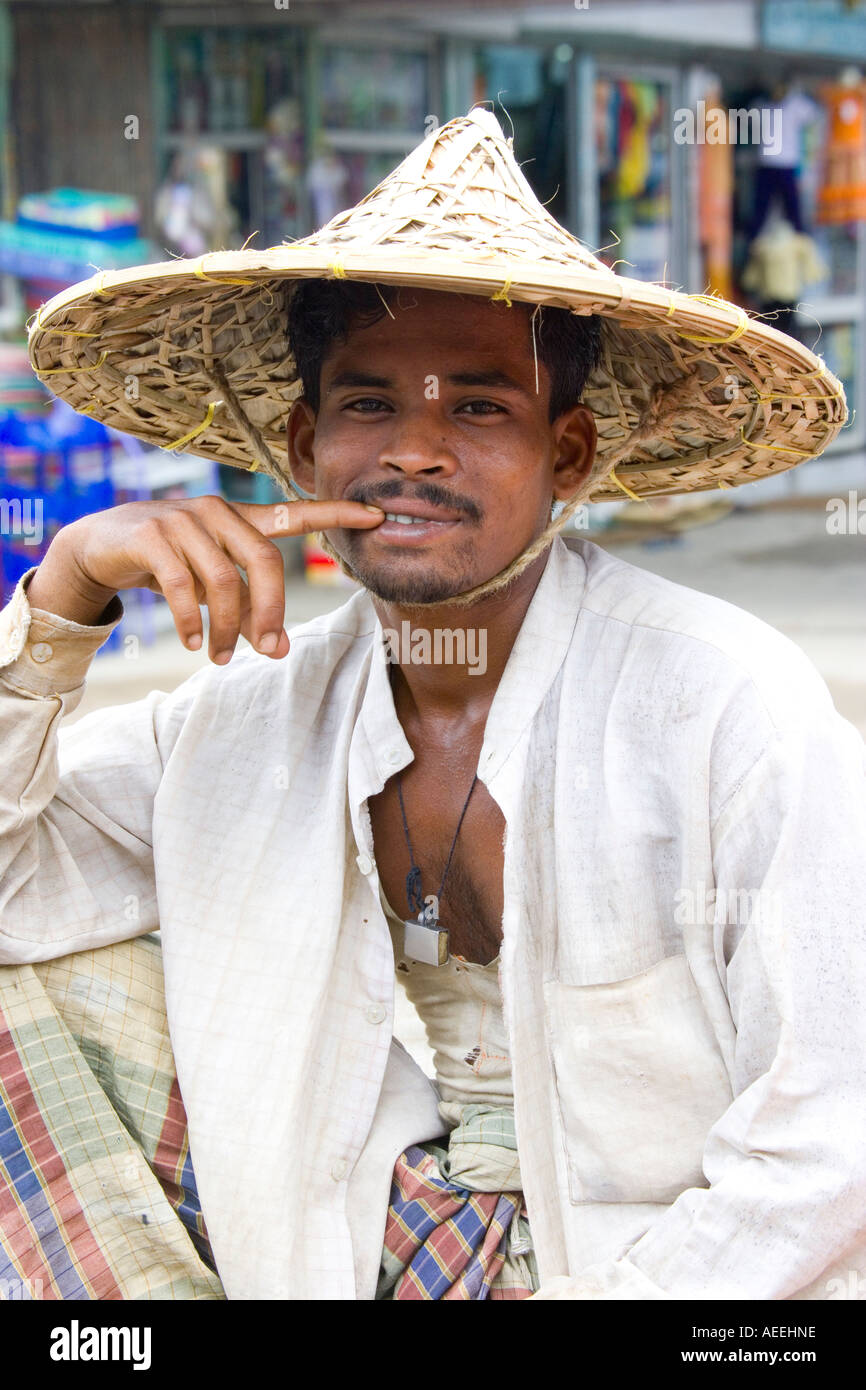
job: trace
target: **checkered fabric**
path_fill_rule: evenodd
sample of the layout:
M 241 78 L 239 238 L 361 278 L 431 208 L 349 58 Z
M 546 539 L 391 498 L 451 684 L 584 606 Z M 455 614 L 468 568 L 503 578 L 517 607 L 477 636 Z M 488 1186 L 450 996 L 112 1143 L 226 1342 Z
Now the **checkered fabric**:
M 91 1300 L 160 1299 L 220 1299 L 225 1296 L 213 1267 L 188 1147 L 186 1117 L 175 1074 L 165 1009 L 159 940 L 146 936 L 97 950 L 78 953 L 37 965 L 0 968 L 0 1299 Z
M 382 1263 L 376 1298 L 400 1300 L 499 1300 L 527 1298 L 540 1287 L 523 1194 L 473 1191 L 448 1178 L 449 1155 L 460 1147 L 459 1127 L 451 1135 L 448 1149 L 434 1142 L 408 1148 L 396 1162 L 386 1226 Z M 493 1122 L 492 1130 L 501 1136 L 508 1129 L 510 1112 L 502 1112 L 501 1123 Z M 482 1130 L 476 1116 L 469 1119 L 477 1134 Z
M 186 1117 L 176 1077 L 167 1023 L 159 939 L 152 935 L 30 966 L 0 967 L 0 1300 L 223 1299 L 213 1261 L 190 1156 Z M 522 1194 L 471 1191 L 449 1176 L 449 1164 L 463 1172 L 468 1155 L 476 1176 L 495 1152 L 505 1160 L 516 1150 L 512 1113 L 469 1105 L 448 1149 L 433 1143 L 407 1150 L 396 1163 L 377 1298 L 509 1299 L 526 1297 L 539 1286 Z

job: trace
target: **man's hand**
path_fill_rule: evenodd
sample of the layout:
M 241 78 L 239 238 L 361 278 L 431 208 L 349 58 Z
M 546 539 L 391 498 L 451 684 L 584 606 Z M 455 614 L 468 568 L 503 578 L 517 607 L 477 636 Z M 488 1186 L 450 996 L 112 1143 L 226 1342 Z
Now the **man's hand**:
M 230 661 L 240 632 L 257 651 L 279 659 L 289 652 L 289 640 L 284 630 L 284 578 L 282 554 L 268 537 L 297 535 L 334 528 L 373 528 L 383 520 L 384 511 L 351 501 L 301 501 L 268 505 L 230 503 L 215 495 L 191 499 L 129 503 L 84 517 L 63 528 L 54 539 L 27 590 L 30 605 L 83 624 L 97 624 L 118 589 L 145 588 L 165 596 L 182 642 L 192 651 L 201 648 L 203 631 L 200 603 L 209 609 L 209 656 L 220 665 Z M 246 584 L 236 566 L 246 571 Z

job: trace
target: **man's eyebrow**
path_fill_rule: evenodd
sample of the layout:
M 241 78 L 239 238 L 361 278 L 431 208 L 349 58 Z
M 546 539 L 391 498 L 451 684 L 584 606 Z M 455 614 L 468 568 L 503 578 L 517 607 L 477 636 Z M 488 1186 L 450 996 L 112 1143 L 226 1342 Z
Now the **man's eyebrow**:
M 329 391 L 341 388 L 357 388 L 390 389 L 395 385 L 390 379 L 355 370 L 347 370 L 337 374 L 330 383 L 328 389 Z
M 446 380 L 451 384 L 460 386 L 477 387 L 502 388 L 514 390 L 526 393 L 526 388 L 505 373 L 496 369 L 476 370 L 450 374 Z

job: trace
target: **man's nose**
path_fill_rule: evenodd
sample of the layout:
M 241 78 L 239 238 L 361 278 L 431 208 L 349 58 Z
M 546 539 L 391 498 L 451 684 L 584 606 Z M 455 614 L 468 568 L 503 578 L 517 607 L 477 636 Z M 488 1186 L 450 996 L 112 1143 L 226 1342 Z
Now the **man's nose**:
M 457 467 L 457 459 L 444 438 L 440 422 L 434 422 L 427 411 L 420 410 L 402 413 L 395 420 L 387 441 L 383 446 L 379 460 L 380 466 L 387 471 L 399 472 L 410 475 L 427 474 L 442 476 L 453 474 Z

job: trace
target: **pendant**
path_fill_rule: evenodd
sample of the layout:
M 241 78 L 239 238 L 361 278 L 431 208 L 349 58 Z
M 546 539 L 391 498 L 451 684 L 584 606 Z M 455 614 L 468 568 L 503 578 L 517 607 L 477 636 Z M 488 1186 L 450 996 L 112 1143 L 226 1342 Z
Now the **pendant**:
M 447 963 L 449 958 L 449 929 L 440 926 L 436 920 L 424 922 L 425 913 L 421 913 L 418 920 L 408 919 L 404 920 L 404 954 L 417 962 L 435 966 L 441 966 Z

